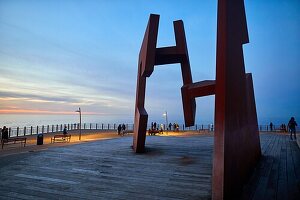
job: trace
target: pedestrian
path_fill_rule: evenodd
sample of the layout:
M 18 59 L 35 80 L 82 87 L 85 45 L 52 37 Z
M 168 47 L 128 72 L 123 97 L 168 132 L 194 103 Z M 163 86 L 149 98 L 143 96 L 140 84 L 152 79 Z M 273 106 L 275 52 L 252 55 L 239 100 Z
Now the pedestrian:
M 5 127 L 7 126 L 3 126 L 3 128 L 1 132 L 2 132 L 2 139 L 3 139 L 7 140 L 8 138 L 8 128 Z
M 171 132 L 172 125 L 173 124 L 169 123 L 169 129 Z
M 290 122 L 289 120 L 288 127 L 290 132 L 290 136 L 291 140 L 293 140 L 292 138 L 293 132 L 294 134 L 294 138 L 296 141 L 296 128 L 297 124 L 294 117 L 291 117 Z
M 273 131 L 273 123 L 271 121 L 269 127 L 270 125 L 270 131 Z
M 67 135 L 67 126 L 64 126 L 63 133 L 63 135 Z
M 122 134 L 121 133 L 121 131 L 122 127 L 121 124 L 119 124 L 117 129 L 118 131 L 118 135 Z

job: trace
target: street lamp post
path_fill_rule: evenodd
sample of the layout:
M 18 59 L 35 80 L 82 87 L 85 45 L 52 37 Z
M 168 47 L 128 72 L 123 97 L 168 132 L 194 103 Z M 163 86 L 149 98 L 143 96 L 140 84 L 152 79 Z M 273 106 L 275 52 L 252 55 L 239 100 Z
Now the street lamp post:
M 168 131 L 168 120 L 167 111 L 164 111 L 166 112 L 162 115 L 165 116 L 166 122 L 166 127 L 165 125 L 167 133 Z
M 79 127 L 80 125 L 79 132 L 80 130 L 79 135 L 79 140 L 81 140 L 81 109 L 79 106 L 79 109 L 74 112 L 79 112 L 80 120 L 80 124 Z

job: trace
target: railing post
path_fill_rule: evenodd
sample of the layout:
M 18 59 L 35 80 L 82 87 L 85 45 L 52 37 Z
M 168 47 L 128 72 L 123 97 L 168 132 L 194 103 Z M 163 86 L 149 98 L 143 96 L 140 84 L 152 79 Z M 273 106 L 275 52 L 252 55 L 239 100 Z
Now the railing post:
M 42 133 L 44 133 L 44 125 L 42 125 Z
M 33 132 L 33 127 L 31 125 L 30 129 L 30 133 L 32 136 Z
M 114 124 L 114 130 L 116 130 L 116 124 Z
M 184 131 L 184 128 L 185 130 L 184 124 L 182 126 Z
M 109 124 L 108 122 L 108 131 L 110 129 Z
M 26 125 L 24 128 L 24 137 L 26 134 Z
M 52 134 L 54 130 L 54 125 L 52 125 Z
M 90 129 L 92 129 L 92 123 L 90 123 Z
M 9 128 L 9 137 L 11 137 L 11 128 Z
M 85 122 L 84 124 L 84 128 L 83 128 L 85 131 L 86 126 Z
M 102 131 L 103 129 L 103 122 L 102 124 Z
M 268 132 L 268 125 L 266 125 L 266 129 Z
M 58 132 L 58 123 L 56 126 L 56 132 Z
M 17 127 L 17 138 L 19 135 L 19 127 Z
M 38 131 L 39 127 L 37 126 L 36 130 L 36 134 L 38 134 Z
M 49 133 L 49 125 L 47 125 L 47 133 Z
M 60 127 L 60 131 L 62 131 L 62 127 L 63 127 L 61 123 Z
M 97 125 L 98 125 L 96 122 L 96 131 L 98 127 Z

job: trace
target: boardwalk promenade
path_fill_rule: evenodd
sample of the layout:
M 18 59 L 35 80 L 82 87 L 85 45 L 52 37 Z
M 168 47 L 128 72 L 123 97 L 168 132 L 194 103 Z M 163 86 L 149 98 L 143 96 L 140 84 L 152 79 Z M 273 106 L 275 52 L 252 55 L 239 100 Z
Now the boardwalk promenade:
M 184 134 L 180 135 L 169 133 L 167 137 L 151 136 L 147 138 L 147 154 L 134 154 L 130 146 L 132 142 L 132 137 L 122 137 L 109 140 L 85 142 L 51 148 L 41 151 L 36 151 L 0 157 L 0 199 L 211 199 L 211 183 L 213 140 L 212 134 Z M 288 135 L 275 134 L 261 134 L 261 141 L 263 157 L 251 179 L 244 189 L 241 199 L 300 199 L 300 151 L 295 141 L 290 141 Z

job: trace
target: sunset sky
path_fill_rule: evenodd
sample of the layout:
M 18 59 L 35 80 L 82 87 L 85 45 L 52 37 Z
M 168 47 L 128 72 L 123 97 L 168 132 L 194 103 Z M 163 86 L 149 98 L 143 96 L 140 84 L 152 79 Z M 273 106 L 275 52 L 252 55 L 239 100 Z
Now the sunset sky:
M 0 113 L 5 114 L 13 113 L 32 114 L 72 114 L 79 106 L 87 114 L 118 115 L 133 118 L 134 110 L 138 55 L 150 13 L 161 14 L 157 47 L 175 45 L 172 21 L 180 19 L 184 21 L 192 73 L 194 81 L 215 79 L 217 0 L 174 1 L 144 0 L 112 0 L 93 1 L 71 0 L 26 0 L 0 0 Z M 300 0 L 245 0 L 250 43 L 244 46 L 246 71 L 253 73 L 258 118 L 261 122 L 271 120 L 277 122 L 294 116 L 300 120 Z M 168 111 L 170 119 L 178 120 L 183 119 L 180 89 L 182 85 L 180 68 L 178 64 L 155 67 L 154 74 L 147 80 L 146 108 L 150 118 L 160 117 L 164 111 Z M 214 96 L 197 99 L 197 121 L 212 121 L 214 112 Z

